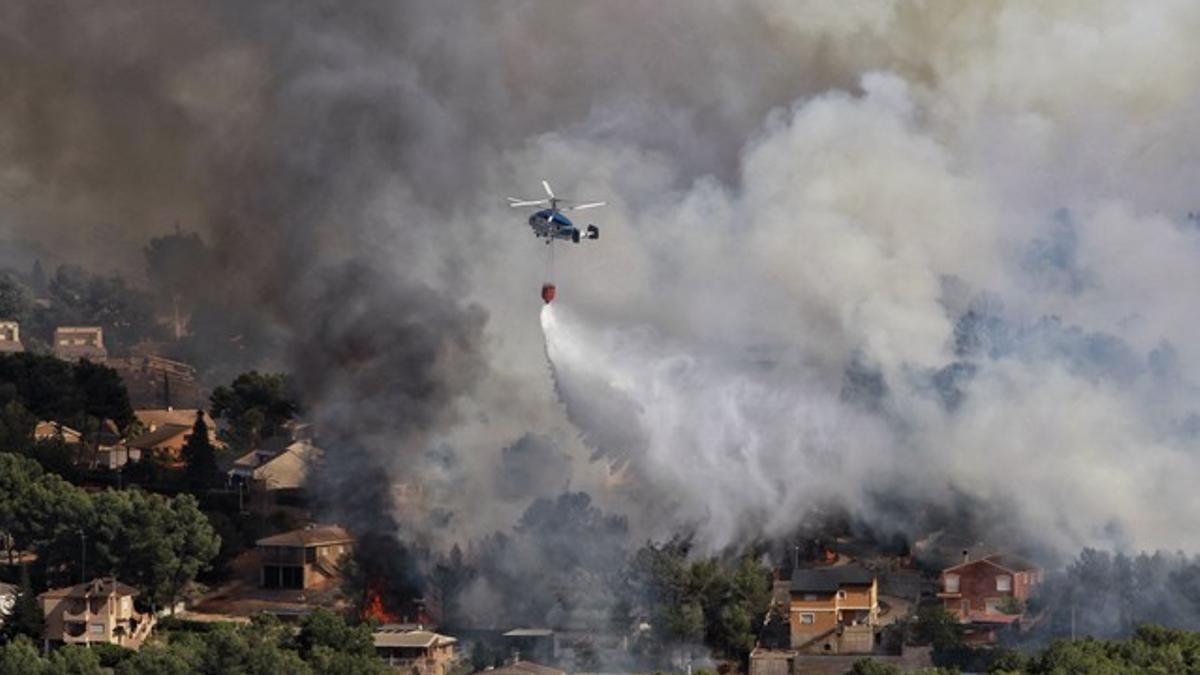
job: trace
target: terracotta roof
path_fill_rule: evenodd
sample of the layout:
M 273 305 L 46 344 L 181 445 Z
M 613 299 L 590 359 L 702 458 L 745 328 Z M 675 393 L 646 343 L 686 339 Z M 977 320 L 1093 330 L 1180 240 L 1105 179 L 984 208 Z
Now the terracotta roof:
M 195 424 L 198 409 L 172 408 L 166 409 L 139 409 L 134 411 L 135 416 L 140 423 L 147 427 L 158 427 L 162 425 L 184 425 L 190 428 Z M 211 432 L 215 430 L 215 424 L 210 415 L 205 411 L 204 418 Z
M 139 591 L 135 588 L 120 582 L 113 578 L 99 578 L 88 582 L 69 587 L 49 590 L 39 595 L 39 597 L 107 597 L 112 595 L 129 596 L 138 595 Z
M 834 592 L 844 585 L 870 585 L 875 578 L 874 574 L 859 565 L 850 564 L 824 568 L 798 569 L 793 571 L 790 588 L 791 592 Z
M 993 554 L 987 556 L 966 561 L 947 568 L 942 573 L 946 573 L 966 567 L 978 564 L 988 564 L 1009 572 L 1032 571 L 1039 569 L 1036 566 L 1016 556 L 1005 554 Z
M 356 540 L 348 531 L 338 525 L 313 525 L 308 527 L 283 533 L 260 539 L 255 543 L 259 546 L 274 546 L 303 547 L 319 545 L 328 545 L 340 543 L 352 543 Z
M 456 639 L 429 631 L 419 630 L 409 630 L 398 626 L 388 625 L 382 625 L 373 632 L 374 645 L 378 647 L 427 648 L 435 646 L 441 646 L 457 643 Z
M 139 449 L 151 449 L 182 434 L 190 434 L 193 427 L 190 425 L 185 425 L 166 424 L 159 427 L 154 431 L 146 432 L 127 442 L 127 446 Z

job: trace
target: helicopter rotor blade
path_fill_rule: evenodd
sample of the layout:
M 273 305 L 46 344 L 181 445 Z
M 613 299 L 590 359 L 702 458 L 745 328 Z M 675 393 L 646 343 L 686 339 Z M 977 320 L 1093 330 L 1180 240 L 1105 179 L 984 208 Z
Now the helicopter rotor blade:
M 548 200 L 543 199 L 541 200 L 510 201 L 509 205 L 513 208 L 542 205 L 548 203 Z
M 569 207 L 563 210 L 569 210 L 574 211 L 581 210 L 606 206 L 606 202 L 600 201 L 602 202 L 596 202 L 581 204 Z
M 547 180 L 542 180 L 542 184 L 546 192 L 551 199 L 555 198 L 555 195 L 552 190 Z

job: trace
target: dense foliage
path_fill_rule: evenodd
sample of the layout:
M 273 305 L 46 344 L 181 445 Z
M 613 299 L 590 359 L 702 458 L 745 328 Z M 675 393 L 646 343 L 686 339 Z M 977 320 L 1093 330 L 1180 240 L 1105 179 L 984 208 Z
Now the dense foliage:
M 77 266 L 65 265 L 59 267 L 50 279 L 39 284 L 36 269 L 29 286 L 12 274 L 0 274 L 0 318 L 18 320 L 22 327 L 22 339 L 30 347 L 45 348 L 50 345 L 55 327 L 67 325 L 93 325 L 103 327 L 107 346 L 116 354 L 122 354 L 139 341 L 162 337 L 161 329 L 156 319 L 152 300 L 149 294 L 129 285 L 121 276 L 94 275 Z
M 650 633 L 644 637 L 643 651 L 660 661 L 702 644 L 720 656 L 744 660 L 753 647 L 769 606 L 771 590 L 769 572 L 751 554 L 729 559 L 689 555 L 691 546 L 687 539 L 676 539 L 663 544 L 648 543 L 636 552 L 629 563 L 624 594 L 629 607 L 649 621 Z
M 299 410 L 298 400 L 289 377 L 285 375 L 251 371 L 240 375 L 228 386 L 221 386 L 214 390 L 211 396 L 212 414 L 229 422 L 229 440 L 235 447 L 244 448 L 253 447 L 265 439 L 281 433 L 283 425 L 296 416 Z
M 53 474 L 46 473 L 34 460 L 0 452 L 0 542 L 11 561 L 20 550 L 36 552 L 39 570 L 50 583 L 64 584 L 108 574 L 141 589 L 142 601 L 155 605 L 170 605 L 217 554 L 221 541 L 191 495 L 180 495 L 170 498 L 133 489 L 90 494 Z
M 89 361 L 69 362 L 49 356 L 25 352 L 0 356 L 0 407 L 16 403 L 31 416 L 24 419 L 29 429 L 11 429 L 4 433 L 28 437 L 32 435 L 32 424 L 40 420 L 56 421 L 83 431 L 100 420 L 111 420 L 124 430 L 135 418 L 128 394 L 119 374 L 115 370 Z
M 275 675 L 281 673 L 296 675 L 382 674 L 391 672 L 376 655 L 368 625 L 349 626 L 338 616 L 322 610 L 305 618 L 298 632 L 265 616 L 248 625 L 212 624 L 201 630 L 188 630 L 165 622 L 154 638 L 138 652 L 67 647 L 57 650 L 44 659 L 30 640 L 22 638 L 0 646 L 0 674 L 61 675 L 197 675 Z

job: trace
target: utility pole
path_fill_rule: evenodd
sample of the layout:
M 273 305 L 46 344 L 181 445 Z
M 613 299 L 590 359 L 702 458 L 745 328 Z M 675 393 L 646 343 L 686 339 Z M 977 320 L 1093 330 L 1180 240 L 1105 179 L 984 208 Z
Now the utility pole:
M 86 583 L 86 535 L 82 528 L 79 532 L 81 539 L 81 576 L 80 583 Z

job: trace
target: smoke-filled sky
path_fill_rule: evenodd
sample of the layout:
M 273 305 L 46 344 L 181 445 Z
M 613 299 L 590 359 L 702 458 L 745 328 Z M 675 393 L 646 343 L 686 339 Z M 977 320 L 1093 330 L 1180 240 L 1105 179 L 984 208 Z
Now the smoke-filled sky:
M 222 268 L 213 285 L 279 336 L 317 419 L 361 448 L 367 470 L 343 463 L 349 478 L 377 470 L 425 485 L 427 506 L 446 510 L 439 531 L 462 537 L 509 525 L 533 497 L 582 488 L 650 535 L 689 525 L 712 547 L 789 532 L 813 503 L 834 497 L 879 528 L 914 529 L 889 503 L 936 503 L 974 495 L 1037 545 L 1070 552 L 1083 544 L 1196 549 L 1200 353 L 1194 297 L 1200 286 L 1200 246 L 1195 179 L 1200 173 L 1200 6 L 1190 0 L 916 1 L 721 0 L 418 2 L 206 2 L 130 0 L 110 3 L 8 2 L 0 15 L 0 262 L 73 261 L 139 275 L 143 243 L 179 222 L 213 244 Z M 538 320 L 546 253 L 503 197 L 536 197 L 543 177 L 564 195 L 608 200 L 609 208 L 584 213 L 603 230 L 599 242 L 557 248 L 558 304 Z

